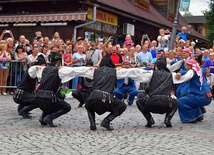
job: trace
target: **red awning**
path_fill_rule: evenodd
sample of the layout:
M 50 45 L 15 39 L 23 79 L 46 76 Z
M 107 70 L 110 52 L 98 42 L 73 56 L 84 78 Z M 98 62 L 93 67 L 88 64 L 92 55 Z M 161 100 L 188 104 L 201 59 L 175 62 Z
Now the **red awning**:
M 14 23 L 31 22 L 45 22 L 68 21 L 76 21 L 78 20 L 85 21 L 86 19 L 87 12 L 79 12 L 77 13 L 63 13 L 45 14 L 36 14 L 14 15 L 10 15 L 0 16 L 0 23 Z

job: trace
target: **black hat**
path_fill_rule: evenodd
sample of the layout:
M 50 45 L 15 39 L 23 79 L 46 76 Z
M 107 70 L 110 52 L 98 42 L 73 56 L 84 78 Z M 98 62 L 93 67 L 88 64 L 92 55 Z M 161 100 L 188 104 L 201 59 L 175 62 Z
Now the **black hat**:
M 34 61 L 34 65 L 39 65 L 46 64 L 46 61 L 43 55 L 41 54 L 39 55 L 38 56 L 35 62 Z
M 62 62 L 62 55 L 58 52 L 52 52 L 51 56 L 51 60 L 49 61 L 51 61 L 51 65 L 55 65 L 58 60 L 61 60 Z

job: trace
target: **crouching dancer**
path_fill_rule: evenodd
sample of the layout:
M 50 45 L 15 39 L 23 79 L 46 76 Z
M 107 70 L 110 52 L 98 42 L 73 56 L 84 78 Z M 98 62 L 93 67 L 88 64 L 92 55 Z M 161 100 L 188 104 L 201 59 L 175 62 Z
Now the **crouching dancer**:
M 47 125 L 47 124 L 52 127 L 57 127 L 55 126 L 57 125 L 53 124 L 53 120 L 70 111 L 71 107 L 68 103 L 64 101 L 64 96 L 60 94 L 59 90 L 60 90 L 61 79 L 60 78 L 58 72 L 59 68 L 61 65 L 62 57 L 60 53 L 54 52 L 53 52 L 51 57 L 51 61 L 50 65 L 44 68 L 42 72 L 42 77 L 40 83 L 39 89 L 36 93 L 37 97 L 37 100 L 39 104 L 39 107 L 43 112 L 39 120 L 42 125 Z
M 106 55 L 102 60 L 100 64 L 100 67 L 94 71 L 94 75 L 93 76 L 94 82 L 93 89 L 89 97 L 86 102 L 85 108 L 87 109 L 89 121 L 90 121 L 90 129 L 92 130 L 96 130 L 95 116 L 95 112 L 100 115 L 101 115 L 106 112 L 110 112 L 110 114 L 106 117 L 104 119 L 101 123 L 101 127 L 103 127 L 107 129 L 108 130 L 112 130 L 114 129 L 110 126 L 110 122 L 123 113 L 127 107 L 126 104 L 119 100 L 113 98 L 113 92 L 115 88 L 116 80 L 117 79 L 115 66 L 111 61 L 109 55 Z
M 155 65 L 155 69 L 152 76 L 151 80 L 149 84 L 149 87 L 145 90 L 148 95 L 145 97 L 136 101 L 138 109 L 142 112 L 147 121 L 146 127 L 150 127 L 154 124 L 155 124 L 154 120 L 150 112 L 155 113 L 163 114 L 166 113 L 165 119 L 164 122 L 167 127 L 172 127 L 171 120 L 177 110 L 177 108 L 178 104 L 177 99 L 171 97 L 173 90 L 173 82 L 172 75 L 166 67 L 166 59 L 162 57 L 157 60 L 157 61 Z
M 30 111 L 34 109 L 39 107 L 39 105 L 37 101 L 36 102 L 35 88 L 37 82 L 37 78 L 29 75 L 28 71 L 27 71 L 24 76 L 21 82 L 17 87 L 13 95 L 13 99 L 18 105 L 19 103 L 17 110 L 19 115 L 21 115 L 24 119 L 28 119 L 32 117 L 29 114 Z M 46 63 L 45 58 L 41 55 L 40 54 L 37 58 L 36 63 L 35 61 L 34 65 L 46 65 Z

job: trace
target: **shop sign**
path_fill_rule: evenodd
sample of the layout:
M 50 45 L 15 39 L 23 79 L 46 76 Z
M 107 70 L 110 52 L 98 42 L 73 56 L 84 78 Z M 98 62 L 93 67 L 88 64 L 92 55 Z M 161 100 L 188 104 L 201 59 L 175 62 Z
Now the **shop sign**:
M 118 24 L 118 18 L 117 16 L 103 11 L 97 10 L 96 17 L 96 19 L 99 23 L 100 22 L 111 25 L 117 26 Z M 93 8 L 89 7 L 88 10 L 87 18 L 93 20 Z

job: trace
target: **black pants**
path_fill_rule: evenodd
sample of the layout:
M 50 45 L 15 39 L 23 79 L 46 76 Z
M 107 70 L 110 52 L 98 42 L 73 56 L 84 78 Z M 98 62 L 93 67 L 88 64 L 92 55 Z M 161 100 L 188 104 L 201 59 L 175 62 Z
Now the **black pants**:
M 35 94 L 23 91 L 23 95 L 22 93 L 18 99 L 16 98 L 14 98 L 15 97 L 17 92 L 15 91 L 13 95 L 13 97 L 14 102 L 16 102 L 18 104 L 22 104 L 23 106 L 27 106 L 33 104 L 38 104 L 38 102 L 36 100 L 36 95 Z
M 72 96 L 76 99 L 81 103 L 84 104 L 85 103 L 87 98 L 88 98 L 90 94 L 90 90 L 85 90 L 81 88 L 82 89 L 77 90 L 72 92 Z
M 171 103 L 168 102 L 170 101 L 166 98 L 161 98 L 161 97 L 159 98 L 155 98 L 153 101 L 152 98 L 149 99 L 147 104 L 147 102 L 144 98 L 142 99 L 138 99 L 136 102 L 138 109 L 143 113 L 151 113 L 149 112 L 161 114 L 167 113 L 166 114 L 170 113 L 176 109 L 177 109 L 178 103 L 179 102 L 175 99 L 171 100 Z
M 91 99 L 87 101 L 85 107 L 88 111 L 95 112 L 100 115 L 101 115 L 106 112 L 109 112 L 114 113 L 118 112 L 120 116 L 125 110 L 126 108 L 127 107 L 125 103 L 120 100 L 116 99 L 113 99 L 110 104 L 109 101 L 106 100 L 104 103 L 102 100 Z

